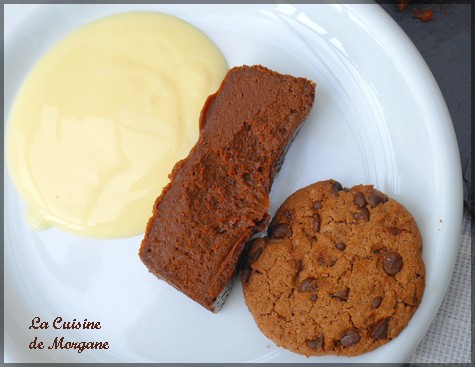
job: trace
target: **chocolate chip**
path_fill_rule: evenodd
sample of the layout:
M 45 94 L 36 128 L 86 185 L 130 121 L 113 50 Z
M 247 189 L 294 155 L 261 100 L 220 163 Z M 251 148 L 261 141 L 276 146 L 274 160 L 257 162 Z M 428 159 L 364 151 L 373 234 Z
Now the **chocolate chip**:
M 388 198 L 383 194 L 376 190 L 374 190 L 370 196 L 369 199 L 369 203 L 373 209 L 374 208 L 376 207 L 380 204 L 384 203 L 388 201 Z
M 311 296 L 310 299 L 312 301 L 316 301 L 317 299 L 317 294 L 316 296 L 315 294 Z
M 263 250 L 263 247 L 259 247 L 249 256 L 248 261 L 249 264 L 254 263 L 260 256 Z
M 378 296 L 379 297 L 376 297 L 372 300 L 371 305 L 373 309 L 377 309 L 380 305 L 382 300 L 382 298 Z
M 340 242 L 339 242 L 335 244 L 335 247 L 340 250 L 342 251 L 345 250 L 346 246 L 344 243 Z
M 377 322 L 370 327 L 369 332 L 372 338 L 375 339 L 382 339 L 387 337 L 387 333 L 388 327 L 389 318 L 385 318 L 387 319 L 382 319 Z
M 248 282 L 250 278 L 252 271 L 252 270 L 248 263 L 246 262 L 243 263 L 241 270 L 241 278 L 246 282 Z
M 383 265 L 385 271 L 388 275 L 392 276 L 396 275 L 399 271 L 401 271 L 403 264 L 403 260 L 400 254 L 396 252 L 390 252 L 385 255 Z
M 393 227 L 391 227 L 386 230 L 392 235 L 398 235 L 403 232 L 403 230 L 399 228 Z
M 308 347 L 314 350 L 315 350 L 322 346 L 323 344 L 323 335 L 319 335 L 319 336 L 312 340 L 307 340 L 306 343 Z
M 359 333 L 354 330 L 347 330 L 340 340 L 340 343 L 345 347 L 349 347 L 354 345 L 357 344 L 360 340 L 361 339 Z
M 337 181 L 334 181 L 333 184 L 332 189 L 332 193 L 337 194 L 338 192 L 339 191 L 343 190 L 342 184 Z
M 268 231 L 269 236 L 273 238 L 278 239 L 288 238 L 292 236 L 292 230 L 290 226 L 288 224 L 284 223 L 280 223 L 271 226 Z
M 354 197 L 354 204 L 358 205 L 361 208 L 366 206 L 367 202 L 365 198 L 365 197 L 362 192 L 357 192 L 355 196 Z
M 244 175 L 242 176 L 245 181 L 248 182 L 249 182 L 251 178 L 249 174 L 248 173 L 244 173 L 246 174 L 242 174 Z
M 317 288 L 317 281 L 315 278 L 311 277 L 309 277 L 302 281 L 300 285 L 300 291 L 303 292 L 314 292 Z
M 316 201 L 313 205 L 313 209 L 318 210 L 322 208 L 322 204 L 321 201 Z
M 337 298 L 343 301 L 347 301 L 349 294 L 350 291 L 349 288 L 344 289 L 346 290 L 339 291 L 332 294 L 330 295 L 334 298 Z
M 314 218 L 313 227 L 313 228 L 315 232 L 319 232 L 320 230 L 321 219 L 320 215 L 316 214 Z
M 286 218 L 290 221 L 291 221 L 295 218 L 294 217 L 293 213 L 287 210 L 285 210 L 284 213 L 285 218 Z
M 369 221 L 370 217 L 369 210 L 365 207 L 364 207 L 360 209 L 360 211 L 355 213 L 354 216 L 355 219 L 364 219 L 367 221 Z

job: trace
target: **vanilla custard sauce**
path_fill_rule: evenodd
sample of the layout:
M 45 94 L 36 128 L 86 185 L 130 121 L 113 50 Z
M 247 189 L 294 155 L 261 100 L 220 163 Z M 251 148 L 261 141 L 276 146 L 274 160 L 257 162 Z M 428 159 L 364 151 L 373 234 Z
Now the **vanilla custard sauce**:
M 154 201 L 168 181 L 168 175 L 176 162 L 186 156 L 198 138 L 199 115 L 207 96 L 217 90 L 227 71 L 227 64 L 222 54 L 208 37 L 189 24 L 172 16 L 149 12 L 119 14 L 93 22 L 72 33 L 50 49 L 31 70 L 18 93 L 9 117 L 6 144 L 7 164 L 13 180 L 28 206 L 28 220 L 36 229 L 54 226 L 86 236 L 108 238 L 124 237 L 142 233 L 151 214 Z

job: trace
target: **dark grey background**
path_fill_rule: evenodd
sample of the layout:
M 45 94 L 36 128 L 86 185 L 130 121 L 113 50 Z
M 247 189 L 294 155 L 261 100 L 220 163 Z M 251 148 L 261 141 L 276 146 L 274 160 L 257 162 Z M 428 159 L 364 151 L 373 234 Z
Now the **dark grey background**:
M 465 205 L 473 214 L 474 204 L 471 195 L 471 62 L 471 4 L 448 4 L 441 1 L 443 5 L 437 4 L 409 4 L 405 11 L 401 12 L 396 9 L 395 3 L 380 4 L 393 18 L 409 36 L 424 58 L 438 83 L 447 104 L 454 126 L 459 146 L 464 180 L 464 197 Z M 412 16 L 413 9 L 431 9 L 433 13 L 433 19 L 428 22 L 422 22 Z

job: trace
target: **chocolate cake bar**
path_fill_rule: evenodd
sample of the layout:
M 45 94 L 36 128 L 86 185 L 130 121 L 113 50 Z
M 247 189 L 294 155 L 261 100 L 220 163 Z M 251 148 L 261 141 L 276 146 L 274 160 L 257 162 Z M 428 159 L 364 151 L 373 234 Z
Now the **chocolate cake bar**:
M 255 233 L 264 230 L 268 223 L 269 194 L 275 174 L 279 170 L 290 143 L 313 105 L 316 84 L 306 79 L 280 74 L 259 65 L 235 67 L 228 72 L 218 91 L 207 99 L 200 116 L 200 135 L 197 143 L 186 158 L 176 164 L 170 176 L 170 182 L 156 200 L 139 253 L 140 258 L 150 271 L 211 311 L 217 312 L 224 301 L 244 247 Z

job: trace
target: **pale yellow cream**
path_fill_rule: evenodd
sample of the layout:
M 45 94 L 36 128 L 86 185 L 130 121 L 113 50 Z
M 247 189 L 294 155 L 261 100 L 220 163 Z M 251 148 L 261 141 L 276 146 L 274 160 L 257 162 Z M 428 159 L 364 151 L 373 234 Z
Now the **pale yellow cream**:
M 184 21 L 164 14 L 143 12 L 119 14 L 96 21 L 75 31 L 49 50 L 31 71 L 18 94 L 10 115 L 7 133 L 7 162 L 12 178 L 27 204 L 29 221 L 35 228 L 45 228 L 53 225 L 85 236 L 111 238 L 131 236 L 143 232 L 151 214 L 154 201 L 168 181 L 168 175 L 176 162 L 185 157 L 197 140 L 199 115 L 207 96 L 216 91 L 227 70 L 225 59 L 215 45 L 200 31 Z

